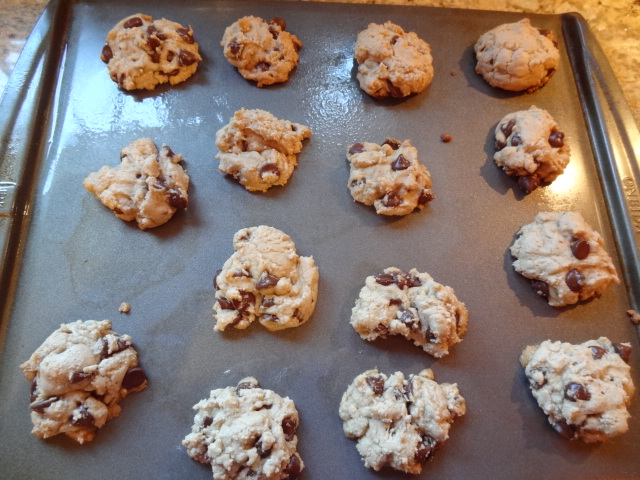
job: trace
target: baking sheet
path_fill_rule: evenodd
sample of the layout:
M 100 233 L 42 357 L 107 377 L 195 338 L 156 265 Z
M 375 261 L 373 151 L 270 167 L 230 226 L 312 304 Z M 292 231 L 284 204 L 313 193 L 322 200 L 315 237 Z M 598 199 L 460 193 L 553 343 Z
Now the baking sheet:
M 306 465 L 302 479 L 409 477 L 389 470 L 378 473 L 365 469 L 353 441 L 344 437 L 337 409 L 342 394 L 353 378 L 368 368 L 410 374 L 431 367 L 439 382 L 456 382 L 467 402 L 467 414 L 453 424 L 448 441 L 426 465 L 420 478 L 581 478 L 639 478 L 640 401 L 633 401 L 628 434 L 599 445 L 568 442 L 551 429 L 528 389 L 517 357 L 525 346 L 547 339 L 580 342 L 603 335 L 616 342 L 631 341 L 633 380 L 639 386 L 637 335 L 624 312 L 638 302 L 630 282 L 609 288 L 601 298 L 569 308 L 553 309 L 533 293 L 527 280 L 514 273 L 508 249 L 520 225 L 531 222 L 539 211 L 577 210 L 601 233 L 620 271 L 638 269 L 634 259 L 618 253 L 610 215 L 611 194 L 601 189 L 601 165 L 588 134 L 595 119 L 580 101 L 568 55 L 565 17 L 529 15 L 535 27 L 552 29 L 559 38 L 562 64 L 549 84 L 531 96 L 493 90 L 474 71 L 473 46 L 479 35 L 499 24 L 520 20 L 521 14 L 415 7 L 284 2 L 59 1 L 44 14 L 55 42 L 42 35 L 28 43 L 30 82 L 13 122 L 35 137 L 13 130 L 9 147 L 3 143 L 2 174 L 16 189 L 19 208 L 1 219 L 14 222 L 7 244 L 12 268 L 5 274 L 0 416 L 0 468 L 3 478 L 211 478 L 210 468 L 189 459 L 180 443 L 192 425 L 192 406 L 213 389 L 235 384 L 246 375 L 255 376 L 263 386 L 293 399 L 300 413 L 299 451 Z M 131 334 L 150 381 L 148 389 L 124 399 L 122 415 L 106 424 L 91 443 L 80 446 L 62 435 L 43 442 L 30 434 L 29 386 L 18 367 L 61 322 L 110 318 L 117 332 Z M 319 301 L 311 321 L 299 328 L 271 333 L 256 324 L 244 331 L 214 332 L 212 277 L 232 252 L 232 236 L 238 229 L 265 224 L 290 234 L 301 255 L 313 255 L 320 270 Z M 399 337 L 367 344 L 349 326 L 350 313 L 365 278 L 391 266 L 429 272 L 436 281 L 451 286 L 470 311 L 469 331 L 448 357 L 436 360 Z M 183 154 L 191 180 L 189 210 L 178 214 L 166 225 L 144 232 L 120 220 L 82 188 L 83 177 L 105 164 L 117 165 L 121 147 L 145 135 Z M 196 75 L 182 84 L 149 92 L 123 92 L 111 81 L 99 56 L 107 31 L 122 18 L 138 12 L 192 25 L 204 59 Z M 215 133 L 241 107 L 266 109 L 278 117 L 309 125 L 314 133 L 299 156 L 299 165 L 287 185 L 254 195 L 217 171 Z M 436 198 L 426 210 L 400 218 L 386 218 L 353 201 L 347 189 L 346 146 L 357 141 L 381 142 L 388 137 L 411 139 L 432 176 Z M 431 45 L 436 75 L 429 89 L 405 100 L 374 100 L 358 88 L 352 54 L 356 34 L 370 23 L 388 20 L 416 33 Z M 503 115 L 533 105 L 549 110 L 571 142 L 572 156 L 567 170 L 556 182 L 527 196 L 493 164 L 493 129 Z M 260 89 L 243 79 L 224 58 L 219 43 L 225 27 L 243 15 L 284 18 L 303 43 L 299 65 L 287 83 Z M 117 313 L 122 301 L 132 304 L 128 316 Z M 443 132 L 454 136 L 450 144 L 439 141 Z M 31 189 L 17 189 L 31 178 Z M 30 161 L 21 165 L 17 151 Z M 26 137 L 31 147 L 19 147 Z

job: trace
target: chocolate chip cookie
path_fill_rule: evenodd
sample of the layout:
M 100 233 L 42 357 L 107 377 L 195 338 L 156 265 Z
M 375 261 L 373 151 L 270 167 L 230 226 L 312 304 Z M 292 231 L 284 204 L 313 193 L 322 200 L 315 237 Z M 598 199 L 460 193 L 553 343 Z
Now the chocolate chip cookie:
M 243 108 L 235 112 L 229 123 L 216 133 L 216 144 L 220 151 L 215 157 L 220 161 L 219 170 L 232 176 L 249 191 L 267 191 L 270 187 L 285 185 L 288 181 L 297 165 L 297 155 L 303 148 L 303 141 L 311 136 L 311 130 L 305 125 L 279 119 L 267 111 L 258 109 L 248 110 Z
M 229 326 L 241 329 L 246 328 L 256 319 L 269 330 L 279 330 L 298 326 L 309 320 L 316 306 L 319 273 L 312 257 L 299 256 L 291 238 L 280 230 L 266 226 L 258 226 L 240 230 L 234 236 L 233 243 L 235 251 L 214 278 L 215 294 L 214 316 L 217 321 L 214 330 L 223 330 Z
M 478 40 L 474 47 L 477 60 L 476 70 L 490 85 L 509 91 L 524 91 L 531 93 L 545 85 L 551 78 L 558 67 L 559 61 L 559 53 L 553 32 L 532 27 L 529 18 L 524 18 L 518 22 L 500 25 L 482 35 Z
M 135 220 L 139 228 L 143 230 L 161 225 L 167 222 L 177 210 L 185 210 L 188 205 L 188 195 L 189 177 L 180 164 L 183 155 L 175 154 L 167 144 L 159 151 L 153 141 L 148 138 L 140 138 L 121 150 L 121 163 L 116 167 L 104 166 L 97 172 L 93 172 L 84 180 L 83 185 L 90 192 L 117 216 L 126 221 Z
M 131 337 L 111 331 L 111 321 L 79 321 L 62 325 L 48 337 L 26 362 L 19 366 L 31 384 L 30 410 L 33 427 L 32 433 L 41 438 L 49 438 L 62 432 L 81 444 L 93 440 L 97 429 L 102 427 L 109 420 L 120 415 L 120 401 L 130 393 L 143 390 L 147 385 L 146 373 L 138 366 L 137 352 L 132 346 Z
M 559 434 L 569 439 L 578 439 L 588 442 L 600 442 L 624 433 L 628 430 L 628 420 L 630 416 L 628 411 L 634 391 L 634 387 L 630 374 L 629 359 L 632 347 L 627 343 L 615 344 L 605 337 L 575 345 L 558 341 L 547 340 L 538 345 L 526 347 L 520 358 L 520 362 L 524 368 L 533 395 L 542 409 L 548 417 L 549 422 Z
M 152 90 L 159 84 L 168 83 L 174 85 L 184 81 L 195 73 L 201 60 L 198 44 L 194 40 L 193 29 L 165 19 L 154 20 L 149 15 L 137 14 L 125 18 L 119 22 L 109 31 L 100 58 L 106 63 L 111 79 L 125 90 L 145 89 Z
M 245 16 L 226 28 L 221 43 L 224 49 L 224 54 L 227 59 L 245 79 L 255 81 L 258 87 L 287 81 L 291 72 L 297 65 L 299 58 L 298 52 L 302 46 L 301 41 L 294 35 L 286 31 L 286 21 L 278 16 L 268 22 L 261 18 L 253 16 Z
M 419 474 L 422 470 L 422 465 L 449 437 L 450 427 L 455 418 L 466 414 L 466 404 L 456 384 L 440 383 L 435 382 L 433 373 L 429 368 L 416 375 L 411 374 L 407 379 L 401 371 L 388 376 L 373 368 L 356 377 L 343 395 L 338 413 L 343 422 L 343 429 L 346 436 L 357 440 L 357 449 L 362 456 L 366 467 L 378 471 L 386 466 L 408 473 Z
M 464 304 L 457 299 L 452 288 L 438 284 L 428 273 L 421 273 L 414 269 L 404 272 L 397 268 L 393 267 L 384 270 L 382 274 L 367 277 L 366 281 L 352 310 L 351 324 L 363 339 L 370 341 L 390 335 L 401 335 L 430 354 L 438 358 L 448 355 L 450 347 L 460 342 L 467 328 L 468 312 Z
M 362 89 L 371 96 L 381 98 L 390 96 L 400 98 L 423 91 L 431 82 L 434 75 L 433 62 L 429 44 L 420 38 L 413 32 L 405 32 L 400 26 L 388 21 L 381 25 L 372 23 L 364 30 L 359 33 L 355 45 L 355 57 L 358 63 L 358 69 L 357 78 Z
M 613 283 L 620 284 L 619 279 L 611 258 L 604 248 L 604 242 L 600 234 L 587 224 L 579 212 L 540 212 L 532 223 L 523 226 L 517 233 L 518 237 L 510 248 L 512 256 L 517 259 L 512 263 L 516 271 L 531 281 L 532 288 L 540 295 L 547 298 L 549 305 L 556 307 L 572 304 L 600 295 Z
M 287 397 L 283 398 L 273 391 L 261 388 L 256 379 L 251 376 L 241 380 L 237 386 L 212 390 L 209 397 L 202 400 L 193 407 L 196 412 L 191 432 L 184 439 L 182 443 L 186 448 L 188 455 L 199 462 L 211 465 L 214 479 L 219 480 L 249 479 L 294 480 L 298 478 L 304 468 L 304 463 L 296 450 L 298 441 L 296 433 L 299 425 L 299 416 L 293 401 Z
M 530 193 L 542 183 L 550 183 L 562 174 L 570 159 L 570 148 L 564 133 L 553 118 L 547 111 L 531 106 L 530 109 L 508 114 L 501 119 L 495 130 L 495 149 L 494 160 L 497 166 L 501 167 L 507 174 L 518 178 L 518 184 L 525 193 Z
M 349 146 L 347 156 L 350 166 L 350 173 L 348 185 L 351 194 L 355 201 L 374 206 L 378 214 L 387 215 L 406 215 L 416 210 L 423 210 L 435 197 L 431 189 L 432 185 L 430 174 L 425 165 L 419 162 L 417 150 L 408 139 L 402 142 L 393 139 L 388 139 L 381 145 L 368 142 L 360 142 Z

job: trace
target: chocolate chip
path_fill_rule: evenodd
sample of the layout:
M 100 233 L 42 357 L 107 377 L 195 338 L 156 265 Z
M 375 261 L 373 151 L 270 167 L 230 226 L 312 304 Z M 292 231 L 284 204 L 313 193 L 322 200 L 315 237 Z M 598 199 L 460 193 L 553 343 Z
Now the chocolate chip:
M 285 473 L 289 476 L 282 479 L 284 480 L 294 480 L 298 478 L 301 472 L 302 468 L 301 464 L 300 459 L 297 454 L 293 454 L 290 459 L 287 465 L 283 471 Z
M 401 89 L 394 85 L 391 81 L 387 79 L 387 87 L 391 96 L 397 98 L 402 98 L 403 96 Z
M 564 133 L 559 131 L 554 133 L 550 135 L 548 140 L 550 145 L 555 148 L 559 148 L 563 146 L 564 144 Z
M 507 124 L 503 124 L 500 128 L 503 133 L 505 137 L 509 137 L 511 135 L 514 125 L 515 127 L 515 122 L 514 120 L 510 120 Z
M 540 185 L 540 181 L 538 177 L 533 175 L 527 175 L 525 176 L 520 176 L 518 179 L 518 186 L 527 194 L 529 194 L 535 190 Z
M 271 19 L 269 23 L 272 24 L 279 26 L 282 31 L 286 30 L 286 22 L 283 18 L 279 17 L 273 17 L 275 18 Z
M 241 390 L 258 388 L 260 387 L 259 383 L 251 381 L 244 381 L 246 382 L 241 382 L 237 385 L 236 390 L 236 395 L 237 393 L 238 395 Z
M 521 138 L 519 136 L 515 135 L 511 138 L 510 142 L 512 146 L 519 146 L 522 142 Z
M 174 59 L 176 53 L 170 50 L 169 50 L 167 54 L 167 61 L 170 62 Z
M 277 316 L 272 314 L 266 314 L 266 313 L 261 315 L 261 319 L 262 321 L 271 322 L 278 322 L 279 320 Z
M 436 440 L 428 435 L 422 437 L 422 441 L 418 444 L 415 455 L 415 460 L 418 462 L 422 462 L 429 458 L 432 455 L 436 445 Z
M 262 440 L 261 438 L 256 442 L 255 447 L 260 458 L 267 458 L 270 454 L 271 453 L 271 449 L 264 450 L 263 447 Z
M 263 297 L 261 304 L 262 307 L 264 308 L 268 308 L 274 305 L 276 303 L 275 302 L 274 298 L 270 297 Z
M 273 25 L 269 25 L 268 29 L 271 35 L 274 40 L 278 38 L 280 32 L 277 28 L 277 27 Z
M 405 381 L 403 386 L 403 390 L 404 394 L 407 399 L 407 401 L 410 401 L 413 389 L 411 381 Z
M 152 50 L 154 50 L 162 43 L 156 38 L 158 37 L 149 37 L 147 40 L 147 47 Z
M 539 33 L 543 36 L 548 37 L 551 35 L 551 31 L 547 29 L 538 29 Z
M 590 245 L 586 240 L 575 239 L 571 244 L 571 249 L 573 254 L 578 260 L 582 260 L 586 258 L 590 253 Z
M 74 384 L 79 383 L 90 378 L 95 374 L 93 373 L 88 373 L 81 371 L 77 371 L 72 374 L 70 379 L 69 380 L 70 384 Z
M 391 208 L 399 206 L 402 202 L 403 199 L 397 193 L 393 192 L 389 192 L 383 197 L 382 202 L 385 207 L 387 207 Z
M 529 383 L 531 387 L 532 388 L 536 390 L 540 389 L 543 386 L 547 383 L 547 380 L 542 371 L 536 370 L 536 372 L 538 372 L 542 375 L 542 379 L 538 381 L 538 375 L 533 375 L 534 372 L 532 371 L 532 375 L 528 377 Z
M 383 274 L 376 275 L 375 280 L 378 284 L 385 286 L 391 285 L 391 284 L 395 283 L 395 279 L 393 275 L 387 273 L 383 273 Z
M 373 331 L 379 334 L 384 337 L 386 335 L 389 333 L 389 329 L 384 325 L 385 324 L 379 323 L 374 329 Z
M 213 418 L 209 416 L 205 416 L 202 423 L 203 427 L 207 427 L 213 424 Z
M 237 57 L 242 48 L 242 46 L 236 42 L 234 41 L 233 41 L 226 45 L 232 56 Z
M 362 153 L 364 150 L 364 145 L 361 143 L 355 143 L 349 148 L 348 153 L 349 155 L 353 155 L 357 153 Z
M 367 376 L 366 381 L 369 386 L 373 391 L 375 395 L 382 395 L 384 388 L 384 379 L 381 375 L 372 376 Z
M 406 309 L 404 310 L 403 310 L 400 316 L 399 320 L 409 328 L 414 330 L 417 326 L 417 320 L 415 314 L 410 310 Z
M 180 72 L 180 70 L 176 68 L 176 69 L 173 70 L 165 74 L 169 77 L 178 75 Z
M 606 350 L 596 345 L 590 345 L 589 347 L 592 352 L 593 358 L 597 360 L 598 359 L 602 358 L 603 354 L 604 356 L 606 352 Z
M 277 165 L 272 163 L 266 163 L 260 168 L 260 172 L 259 173 L 261 178 L 265 178 L 263 177 L 268 174 L 277 176 L 278 178 L 280 175 L 280 171 Z
M 241 269 L 243 270 L 235 271 L 234 272 L 232 276 L 235 278 L 253 278 L 251 273 L 245 269 Z
M 560 421 L 552 425 L 553 429 L 559 434 L 565 438 L 570 440 L 574 438 L 576 430 L 575 427 L 570 425 L 563 421 Z
M 496 150 L 499 151 L 503 149 L 508 145 L 504 142 L 496 139 L 494 145 Z
M 549 286 L 546 282 L 539 280 L 531 280 L 531 285 L 534 290 L 537 294 L 542 296 L 545 297 L 549 297 Z
M 188 204 L 188 200 L 182 196 L 179 190 L 175 189 L 171 189 L 168 193 L 168 202 L 170 206 L 176 209 L 181 210 L 187 209 Z
M 137 17 L 133 17 L 129 19 L 123 24 L 123 27 L 127 29 L 137 27 L 143 26 L 143 22 L 141 18 Z
M 177 28 L 176 31 L 186 43 L 191 44 L 195 43 L 194 42 L 194 38 L 191 33 L 189 28 Z
M 395 35 L 391 38 L 390 43 L 391 45 L 395 45 L 395 44 L 399 38 L 399 36 Z
M 564 394 L 565 398 L 569 400 L 574 402 L 579 400 L 586 401 L 590 400 L 591 396 L 589 391 L 584 385 L 577 383 L 569 383 L 564 390 Z
M 397 298 L 395 298 L 389 300 L 389 306 L 393 306 L 402 305 L 402 300 Z
M 270 64 L 266 62 L 260 62 L 255 66 L 256 70 L 259 70 L 265 72 L 269 70 L 270 66 Z
M 298 427 L 298 425 L 295 419 L 290 417 L 286 417 L 282 422 L 282 428 L 285 435 L 285 440 L 289 441 L 293 440 Z
M 576 269 L 573 269 L 568 272 L 566 276 L 565 281 L 570 290 L 574 292 L 580 292 L 585 282 L 585 278 L 581 272 Z
M 382 145 L 389 145 L 393 150 L 397 150 L 401 145 L 401 143 L 397 140 L 390 138 L 389 138 L 385 140 Z
M 160 63 L 160 54 L 156 52 L 149 52 L 148 54 L 150 58 L 153 63 Z
M 93 416 L 84 405 L 80 405 L 74 412 L 71 418 L 71 424 L 75 426 L 82 427 L 93 427 L 95 420 Z
M 630 345 L 622 344 L 617 343 L 619 344 L 613 344 L 614 349 L 616 353 L 620 356 L 625 363 L 629 363 L 631 353 L 632 349 Z
M 104 62 L 107 63 L 113 58 L 113 52 L 111 48 L 108 44 L 107 44 L 103 46 L 102 51 L 101 57 Z
M 268 288 L 275 286 L 278 282 L 279 278 L 273 275 L 266 271 L 265 271 L 260 278 L 256 284 L 256 289 L 260 290 Z
M 141 386 L 147 379 L 147 377 L 143 369 L 139 367 L 133 367 L 128 370 L 125 375 L 122 382 L 122 388 L 129 390 L 131 390 Z
M 197 57 L 192 53 L 191 52 L 180 49 L 178 52 L 178 64 L 181 66 L 188 66 L 198 61 Z
M 235 309 L 242 314 L 245 314 L 251 305 L 252 306 L 255 302 L 255 296 L 253 293 L 245 291 L 240 291 L 241 299 L 233 299 L 232 303 Z
M 434 199 L 435 199 L 435 195 L 432 194 L 429 190 L 425 189 L 423 189 L 419 197 L 417 202 L 419 206 L 423 206 L 427 204 Z
M 233 303 L 226 298 L 224 297 L 220 297 L 219 299 L 218 297 L 218 302 L 220 305 L 221 309 L 226 310 L 235 310 Z
M 110 346 L 109 341 L 105 338 L 101 338 L 102 346 L 100 360 L 102 360 L 122 351 L 129 347 L 130 344 L 125 341 L 120 337 L 116 338 L 116 343 L 115 347 L 110 350 Z
M 44 413 L 44 410 L 58 400 L 59 398 L 55 396 L 33 403 L 30 404 L 30 409 L 39 413 Z
M 393 171 L 405 170 L 411 166 L 411 163 L 402 155 L 404 154 L 399 154 L 395 161 L 392 163 L 391 167 Z

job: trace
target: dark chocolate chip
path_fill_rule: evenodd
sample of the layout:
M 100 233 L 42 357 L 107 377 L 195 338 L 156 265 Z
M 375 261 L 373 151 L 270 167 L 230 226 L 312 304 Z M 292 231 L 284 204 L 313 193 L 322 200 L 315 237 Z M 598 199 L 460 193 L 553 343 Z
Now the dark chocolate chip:
M 261 304 L 262 307 L 264 308 L 268 308 L 276 304 L 274 298 L 270 297 L 263 297 Z
M 160 58 L 161 60 L 160 54 L 156 52 L 149 52 L 148 54 L 150 58 L 153 63 L 160 63 Z
M 546 282 L 539 280 L 531 280 L 531 285 L 534 290 L 537 294 L 542 296 L 544 297 L 548 297 L 549 295 L 549 286 Z
M 384 388 L 384 384 L 385 382 L 383 376 L 378 375 L 367 376 L 366 381 L 376 395 L 382 395 Z
M 178 64 L 181 66 L 189 66 L 198 61 L 197 57 L 192 53 L 188 51 L 180 49 L 178 52 Z
M 515 127 L 515 122 L 514 120 L 510 120 L 507 124 L 503 124 L 500 128 L 503 133 L 505 137 L 509 137 L 511 135 L 514 125 Z
M 376 283 L 381 284 L 379 285 L 387 286 L 392 284 L 395 283 L 395 279 L 393 275 L 388 273 L 384 273 L 382 274 L 376 275 L 375 279 Z
M 233 299 L 232 303 L 235 309 L 242 314 L 246 313 L 250 307 L 255 303 L 255 296 L 253 293 L 246 291 L 240 291 L 241 299 Z
M 550 135 L 548 140 L 550 145 L 555 148 L 559 148 L 563 146 L 564 144 L 564 133 L 559 131 L 554 133 Z
M 170 62 L 174 59 L 176 53 L 170 50 L 167 53 L 167 61 Z
M 392 163 L 391 167 L 393 171 L 405 170 L 411 166 L 411 163 L 401 154 L 399 154 L 395 161 Z
M 268 449 L 264 450 L 263 447 L 262 440 L 261 438 L 256 442 L 255 447 L 260 458 L 267 458 L 270 454 L 272 449 Z
M 399 320 L 409 328 L 414 330 L 417 326 L 417 320 L 415 314 L 410 310 L 406 309 L 404 310 L 403 310 L 400 316 Z
M 429 458 L 433 454 L 437 441 L 429 435 L 422 436 L 422 441 L 418 444 L 415 455 L 415 460 L 418 462 L 422 462 Z
M 95 420 L 93 416 L 84 405 L 80 405 L 74 412 L 71 418 L 71 424 L 78 427 L 91 427 L 95 426 L 94 423 Z
M 538 177 L 533 175 L 527 175 L 525 176 L 520 176 L 518 179 L 518 186 L 527 194 L 529 194 L 535 190 L 540 185 L 540 181 Z
M 127 29 L 137 27 L 143 26 L 143 22 L 141 18 L 137 17 L 133 17 L 129 19 L 123 24 L 123 27 Z
M 397 150 L 401 145 L 401 143 L 397 140 L 390 138 L 389 138 L 385 140 L 382 145 L 389 145 L 393 150 Z
M 272 287 L 276 285 L 280 278 L 273 275 L 266 271 L 265 271 L 260 278 L 256 284 L 256 289 L 260 290 Z
M 581 272 L 576 269 L 573 269 L 568 272 L 566 276 L 565 281 L 570 290 L 574 292 L 580 292 L 585 282 L 585 278 Z
M 113 58 L 113 53 L 111 47 L 107 44 L 105 45 L 104 45 L 102 49 L 102 53 L 101 57 L 104 62 L 107 63 Z
M 364 150 L 364 145 L 361 143 L 355 143 L 349 148 L 348 153 L 349 155 L 353 155 L 357 153 L 362 153 Z
M 268 174 L 274 175 L 278 177 L 280 176 L 280 171 L 277 165 L 272 163 L 265 163 L 260 169 L 259 173 L 261 178 L 265 178 L 263 177 Z
M 269 25 L 268 29 L 271 35 L 274 40 L 278 38 L 280 32 L 277 27 L 273 25 Z
M 510 139 L 511 146 L 519 146 L 522 142 L 521 138 L 519 136 L 515 135 Z
M 250 272 L 245 269 L 243 269 L 239 271 L 235 271 L 232 276 L 235 278 L 253 278 Z
M 213 424 L 213 418 L 209 416 L 205 416 L 202 423 L 203 425 L 203 427 L 207 427 Z
M 630 345 L 622 344 L 617 343 L 619 344 L 613 344 L 614 349 L 616 353 L 620 356 L 625 363 L 629 363 L 631 353 L 632 349 Z
M 592 352 L 593 358 L 597 360 L 598 359 L 602 358 L 602 356 L 604 356 L 606 352 L 606 350 L 596 345 L 590 345 L 589 347 Z
M 231 41 L 227 46 L 231 54 L 235 57 L 239 54 L 243 46 L 234 41 Z
M 585 259 L 590 253 L 590 245 L 586 240 L 575 239 L 571 244 L 571 249 L 574 256 L 576 258 L 579 260 Z
M 58 400 L 59 398 L 55 396 L 33 403 L 30 404 L 30 409 L 39 413 L 44 413 L 44 410 Z
M 235 310 L 233 303 L 226 298 L 224 297 L 220 297 L 219 299 L 218 297 L 218 302 L 220 305 L 221 309 L 226 310 Z
M 178 210 L 182 210 L 187 209 L 188 204 L 188 200 L 182 196 L 179 190 L 175 189 L 170 189 L 168 193 L 168 202 L 170 206 Z
M 591 396 L 589 391 L 584 385 L 577 383 L 569 383 L 564 390 L 564 394 L 565 398 L 569 400 L 574 402 L 579 400 L 586 401 L 590 400 Z
M 191 33 L 190 28 L 177 28 L 176 31 L 186 43 L 191 44 L 195 43 L 194 42 L 194 38 Z
M 570 440 L 575 437 L 576 428 L 570 425 L 563 421 L 560 421 L 552 425 L 553 429 L 559 434 L 563 437 Z
M 298 427 L 296 420 L 290 417 L 286 417 L 282 422 L 282 428 L 285 435 L 286 441 L 291 441 L 294 437 Z
M 70 384 L 74 384 L 79 383 L 90 378 L 95 375 L 93 374 L 95 373 L 88 373 L 81 371 L 75 371 L 71 376 L 70 380 Z
M 505 148 L 507 145 L 505 142 L 501 141 L 500 141 L 496 139 L 494 145 L 496 150 L 499 151 Z
M 289 476 L 282 479 L 284 480 L 296 480 L 299 476 L 302 470 L 302 467 L 300 459 L 297 454 L 293 454 L 290 459 L 287 465 L 283 471 L 285 473 Z
M 402 204 L 402 197 L 400 197 L 397 193 L 393 192 L 389 192 L 383 197 L 382 202 L 385 207 L 387 207 L 391 208 L 396 207 Z
M 432 194 L 429 190 L 425 189 L 423 189 L 419 197 L 417 202 L 419 206 L 423 206 L 425 205 L 434 199 L 435 199 L 435 195 Z
M 237 385 L 236 390 L 236 395 L 237 393 L 238 395 L 241 390 L 258 388 L 260 387 L 259 383 L 250 381 L 245 381 L 247 382 L 241 382 Z
M 128 370 L 125 375 L 122 382 L 122 387 L 128 390 L 131 390 L 141 386 L 147 379 L 147 377 L 143 369 L 139 367 L 133 367 Z
M 256 70 L 259 70 L 265 72 L 269 70 L 270 66 L 270 64 L 266 62 L 260 62 L 255 66 Z
M 158 37 L 149 37 L 147 40 L 147 45 L 149 49 L 154 50 L 159 46 L 160 46 L 161 42 L 156 38 Z
M 389 305 L 392 306 L 402 305 L 402 300 L 397 298 L 395 298 L 389 300 Z
M 277 316 L 272 314 L 266 314 L 266 313 L 261 315 L 261 320 L 269 322 L 278 322 L 279 320 Z
M 279 26 L 282 31 L 286 30 L 286 22 L 283 18 L 279 17 L 273 17 L 275 18 L 271 19 L 269 23 L 272 24 Z

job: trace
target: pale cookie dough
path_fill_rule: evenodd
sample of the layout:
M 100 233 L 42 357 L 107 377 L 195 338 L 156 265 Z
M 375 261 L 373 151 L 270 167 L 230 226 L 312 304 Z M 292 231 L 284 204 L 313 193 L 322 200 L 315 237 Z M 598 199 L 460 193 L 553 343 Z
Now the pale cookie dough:
M 432 184 L 430 174 L 426 167 L 418 159 L 417 150 L 408 139 L 402 142 L 392 139 L 387 139 L 382 145 L 366 142 L 353 144 L 348 147 L 347 158 L 350 165 L 350 172 L 348 187 L 354 200 L 367 205 L 373 205 L 379 215 L 406 215 L 417 209 L 422 210 L 435 196 L 431 191 Z
M 604 242 L 600 234 L 592 229 L 578 212 L 541 212 L 536 216 L 535 221 L 522 227 L 517 233 L 518 237 L 510 248 L 511 255 L 517 259 L 512 263 L 516 271 L 532 281 L 532 288 L 540 295 L 547 298 L 550 306 L 558 307 L 576 303 L 602 294 L 611 283 L 621 283 L 611 258 L 604 248 Z
M 174 153 L 169 146 L 164 145 L 160 153 L 152 140 L 148 138 L 140 138 L 121 150 L 121 163 L 115 168 L 104 166 L 97 172 L 92 173 L 83 181 L 84 187 L 120 218 L 126 221 L 135 220 L 139 228 L 143 230 L 164 224 L 179 210 L 186 209 L 188 205 L 188 195 L 189 177 L 180 164 L 183 155 Z
M 121 20 L 108 34 L 100 57 L 107 65 L 111 79 L 122 88 L 127 90 L 144 89 L 153 90 L 157 85 L 169 82 L 174 85 L 184 81 L 195 73 L 201 58 L 198 45 L 194 40 L 193 29 L 165 19 L 153 20 L 149 15 L 137 14 Z
M 188 455 L 199 462 L 212 465 L 213 480 L 253 480 L 257 479 L 272 480 L 296 480 L 305 466 L 296 450 L 298 441 L 296 433 L 299 425 L 299 416 L 293 401 L 286 397 L 284 398 L 270 390 L 261 388 L 255 378 L 248 377 L 241 380 L 236 387 L 229 387 L 210 391 L 209 398 L 202 400 L 193 407 L 196 412 L 191 432 L 184 439 L 182 443 L 186 448 Z
M 285 185 L 291 176 L 297 164 L 297 155 L 303 148 L 303 141 L 311 136 L 311 130 L 305 125 L 279 119 L 267 111 L 258 109 L 248 110 L 243 108 L 235 112 L 229 123 L 216 133 L 216 145 L 220 151 L 215 157 L 220 161 L 219 170 L 232 176 L 249 191 L 265 191 L 271 187 Z
M 296 66 L 299 59 L 298 52 L 302 46 L 300 40 L 294 35 L 286 31 L 286 24 L 283 18 L 275 17 L 268 23 L 260 17 L 247 16 L 240 19 L 225 29 L 221 44 L 224 49 L 224 55 L 231 64 L 237 68 L 239 72 L 245 79 L 255 81 L 259 87 L 287 81 L 290 73 Z
M 33 426 L 32 433 L 41 438 L 49 438 L 62 432 L 81 444 L 93 440 L 97 429 L 103 426 L 110 419 L 119 416 L 121 409 L 119 402 L 130 393 L 143 390 L 147 385 L 146 375 L 138 365 L 137 352 L 132 346 L 130 337 L 111 331 L 111 321 L 79 321 L 63 324 L 47 338 L 28 360 L 20 366 L 26 378 L 32 382 L 31 387 L 30 407 Z
M 431 369 L 425 369 L 417 375 L 411 374 L 406 380 L 401 371 L 388 376 L 374 369 L 357 376 L 343 395 L 339 411 L 346 437 L 357 439 L 357 449 L 362 456 L 366 467 L 377 471 L 386 466 L 412 474 L 421 474 L 422 463 L 433 455 L 434 451 L 448 439 L 450 426 L 454 419 L 466 413 L 466 404 L 456 384 L 436 383 Z
M 413 32 L 406 32 L 399 26 L 387 20 L 383 25 L 372 23 L 364 30 L 359 33 L 355 45 L 355 57 L 358 63 L 358 69 L 357 78 L 362 89 L 370 95 L 380 98 L 389 96 L 399 98 L 423 91 L 432 81 L 434 74 L 430 46 Z
M 448 355 L 450 347 L 460 342 L 467 328 L 468 312 L 464 304 L 457 299 L 452 288 L 438 284 L 428 273 L 419 273 L 415 268 L 406 273 L 394 267 L 384 269 L 384 274 L 368 277 L 352 310 L 351 324 L 363 339 L 370 341 L 390 335 L 402 335 L 428 353 L 438 358 Z
M 525 193 L 530 193 L 542 183 L 550 183 L 562 173 L 570 160 L 570 148 L 564 134 L 553 118 L 547 111 L 531 106 L 529 109 L 508 114 L 501 119 L 495 130 L 495 149 L 494 160 L 497 166 L 501 167 L 508 175 L 518 177 L 518 184 Z
M 548 417 L 549 422 L 559 434 L 569 439 L 578 439 L 588 442 L 599 442 L 624 433 L 629 429 L 627 423 L 630 416 L 628 410 L 634 390 L 628 363 L 632 347 L 628 343 L 612 344 L 605 336 L 576 345 L 548 340 L 536 346 L 528 346 L 523 352 L 520 359 L 533 394 L 539 405 Z
M 259 226 L 240 230 L 234 236 L 233 243 L 235 251 L 214 279 L 215 295 L 214 316 L 217 320 L 214 330 L 223 330 L 229 326 L 241 329 L 245 328 L 256 319 L 269 330 L 279 330 L 298 326 L 309 320 L 316 306 L 319 273 L 312 257 L 299 256 L 291 238 L 278 229 L 266 226 Z
M 476 72 L 481 75 L 490 85 L 509 91 L 524 91 L 531 93 L 543 86 L 548 82 L 558 67 L 559 61 L 559 53 L 553 32 L 532 27 L 529 19 L 525 18 L 515 23 L 501 25 L 487 32 L 480 37 L 474 47 L 477 59 Z

